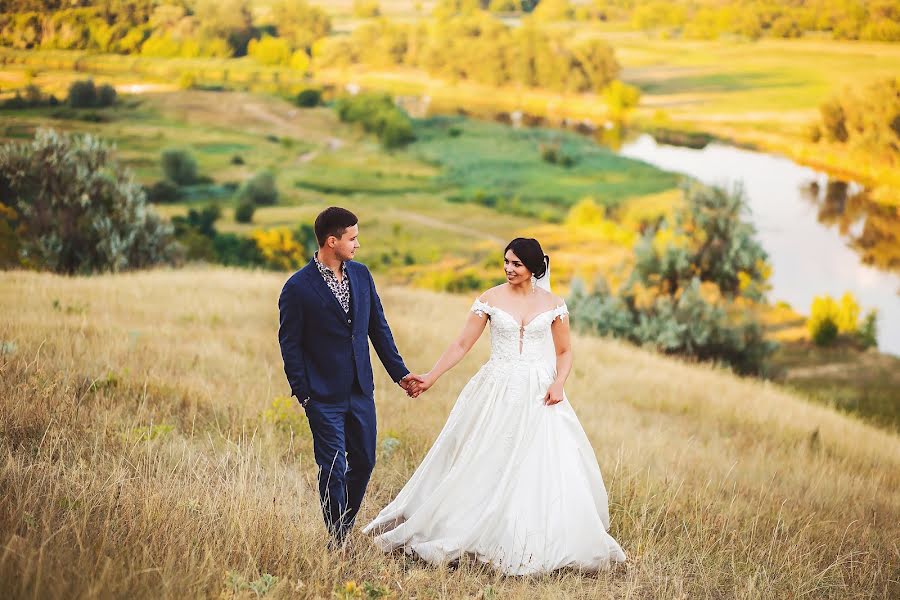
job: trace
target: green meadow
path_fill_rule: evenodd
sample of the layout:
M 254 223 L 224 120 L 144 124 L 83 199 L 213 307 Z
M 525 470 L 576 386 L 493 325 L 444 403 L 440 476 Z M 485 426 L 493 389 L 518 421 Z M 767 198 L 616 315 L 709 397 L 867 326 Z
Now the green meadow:
M 604 32 L 600 34 L 612 44 L 623 67 L 623 79 L 642 88 L 644 110 L 662 109 L 675 117 L 714 127 L 719 123 L 763 129 L 775 124 L 789 128 L 787 133 L 797 134 L 817 115 L 819 105 L 832 94 L 840 93 L 845 87 L 896 75 L 900 66 L 900 48 L 896 44 L 808 39 L 794 40 L 720 41 L 659 40 L 638 32 Z
M 900 73 L 900 44 L 827 40 L 820 31 L 797 39 L 669 39 L 628 29 L 627 21 L 549 20 L 538 26 L 560 36 L 543 50 L 562 55 L 590 37 L 609 41 L 622 68 L 617 78 L 641 91 L 640 104 L 615 116 L 609 87 L 580 94 L 508 76 L 498 87 L 465 71 L 409 60 L 316 64 L 316 50 L 290 39 L 290 61 L 266 62 L 265 53 L 226 59 L 182 52 L 180 34 L 208 35 L 208 19 L 164 5 L 158 31 L 130 22 L 139 35 L 170 34 L 171 57 L 85 44 L 73 50 L 0 47 L 0 102 L 38 96 L 28 107 L 0 108 L 0 142 L 28 143 L 40 128 L 97 136 L 116 145 L 116 156 L 155 200 L 150 208 L 171 223 L 172 253 L 129 272 L 59 274 L 19 250 L 40 237 L 23 226 L 34 186 L 0 203 L 0 288 L 0 398 L 0 490 L 0 585 L 11 597 L 428 598 L 896 598 L 900 589 L 897 540 L 900 511 L 900 357 L 878 352 L 858 330 L 841 329 L 821 348 L 802 308 L 764 298 L 769 263 L 751 250 L 753 233 L 736 233 L 712 204 L 692 205 L 682 176 L 615 154 L 626 136 L 646 131 L 670 141 L 694 134 L 774 153 L 868 185 L 877 212 L 829 180 L 818 217 L 822 225 L 844 231 L 865 224 L 857 242 L 894 269 L 890 227 L 900 219 L 900 169 L 863 148 L 808 139 L 826 99 Z M 278 289 L 313 251 L 310 225 L 323 207 L 348 207 L 360 217 L 360 259 L 373 271 L 398 345 L 416 373 L 427 368 L 459 331 L 474 296 L 503 280 L 502 249 L 514 236 L 536 237 L 553 260 L 554 291 L 570 301 L 576 360 L 566 386 L 609 485 L 612 532 L 629 555 L 623 568 L 591 575 L 568 570 L 531 578 L 506 577 L 466 561 L 445 570 L 399 555 L 383 555 L 360 535 L 346 554 L 325 553 L 309 424 L 285 387 L 276 335 Z M 375 366 L 379 427 L 378 467 L 360 520 L 369 519 L 394 496 L 423 457 L 489 345 L 486 333 L 459 367 L 422 399 L 410 400 Z M 357 0 L 308 0 L 333 18 L 319 42 L 347 38 L 373 20 L 360 17 Z M 286 40 L 293 32 L 270 16 L 281 0 L 249 0 L 243 33 Z M 65 100 L 72 84 L 87 79 L 115 86 L 118 99 L 108 108 L 73 108 Z M 645 311 L 630 328 L 673 333 L 627 343 L 585 326 L 584 315 L 618 326 L 633 306 Z M 379 0 L 380 15 L 406 25 L 425 21 L 441 0 Z M 774 339 L 781 343 L 755 378 L 729 371 L 728 352 L 754 353 Z M 78 235 L 108 217 L 108 202 L 85 203 L 72 193 L 61 215 L 78 214 Z M 579 306 L 576 282 L 619 294 L 631 276 L 643 273 L 616 308 L 598 293 Z M 196 164 L 196 177 L 169 177 L 161 159 L 166 150 L 180 150 L 180 166 Z M 385 122 L 415 137 L 408 145 L 386 148 Z M 273 175 L 278 198 L 247 192 L 247 183 Z M 716 355 L 680 351 L 671 340 L 720 346 Z M 756 339 L 730 326 L 750 314 L 760 325 Z M 300 92 L 322 91 L 321 104 L 301 109 Z M 685 221 L 654 231 L 659 220 L 685 208 Z M 46 162 L 29 166 L 31 179 L 46 182 Z M 471 55 L 450 40 L 441 50 L 457 58 Z M 354 87 L 364 92 L 351 112 L 342 112 Z M 577 8 L 635 2 L 575 0 Z M 310 70 L 295 65 L 296 53 L 310 52 Z M 711 261 L 723 267 L 696 286 Z M 659 297 L 670 321 L 654 320 Z M 517 28 L 521 16 L 504 14 L 501 22 Z M 366 92 L 387 92 L 394 101 L 374 100 Z M 48 48 L 64 36 L 48 27 Z M 352 113 L 372 131 L 340 119 Z M 87 254 L 102 243 L 72 245 Z M 155 0 L 135 0 L 153 12 Z
M 9 111 L 0 132 L 6 139 L 26 139 L 40 126 L 66 131 L 93 133 L 116 144 L 120 160 L 133 170 L 138 181 L 148 186 L 163 178 L 160 154 L 165 148 L 187 149 L 197 160 L 199 173 L 211 182 L 182 188 L 179 202 L 155 205 L 158 212 L 170 218 L 214 202 L 224 209 L 216 229 L 248 236 L 255 230 L 276 227 L 295 228 L 329 204 L 351 204 L 366 224 L 361 241 L 380 250 L 372 255 L 373 269 L 384 271 L 398 282 L 446 288 L 442 273 L 459 268 L 472 270 L 468 286 L 498 279 L 494 256 L 509 239 L 547 224 L 563 222 L 571 206 L 588 196 L 612 212 L 629 213 L 633 205 L 645 219 L 669 209 L 652 199 L 676 187 L 679 177 L 619 156 L 589 138 L 571 132 L 536 128 L 513 129 L 507 125 L 463 117 L 437 117 L 413 121 L 417 140 L 402 150 L 388 151 L 357 127 L 341 122 L 330 107 L 302 109 L 277 96 L 244 92 L 175 90 L 123 95 L 113 108 L 84 110 L 54 107 Z M 278 205 L 258 207 L 250 224 L 234 220 L 234 190 L 245 180 L 264 169 L 274 171 L 279 195 Z M 553 152 L 555 162 L 549 162 L 545 153 Z

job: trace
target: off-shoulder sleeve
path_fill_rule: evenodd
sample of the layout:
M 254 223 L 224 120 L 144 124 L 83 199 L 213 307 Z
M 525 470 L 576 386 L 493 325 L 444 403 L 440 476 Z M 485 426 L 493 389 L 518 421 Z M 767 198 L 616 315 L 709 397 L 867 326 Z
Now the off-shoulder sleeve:
M 569 314 L 566 303 L 565 304 L 564 300 L 562 305 L 556 307 L 551 314 L 551 323 L 559 319 L 561 320 L 567 318 Z
M 491 316 L 492 312 L 492 307 L 479 299 L 476 299 L 473 304 L 470 310 L 472 312 L 479 316 Z

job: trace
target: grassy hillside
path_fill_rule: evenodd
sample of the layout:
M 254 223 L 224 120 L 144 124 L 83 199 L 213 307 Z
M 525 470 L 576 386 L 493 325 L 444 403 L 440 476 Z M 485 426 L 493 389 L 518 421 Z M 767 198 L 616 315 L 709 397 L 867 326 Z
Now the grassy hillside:
M 0 586 L 11 597 L 257 597 L 250 584 L 270 597 L 340 597 L 349 581 L 376 586 L 396 597 L 598 598 L 724 597 L 747 598 L 892 598 L 900 593 L 897 540 L 900 535 L 900 438 L 802 400 L 766 383 L 743 380 L 707 367 L 688 366 L 612 342 L 575 337 L 576 367 L 566 389 L 595 449 L 610 491 L 612 531 L 630 557 L 624 569 L 594 576 L 565 573 L 530 579 L 505 578 L 467 564 L 455 570 L 432 568 L 399 556 L 383 556 L 360 538 L 357 552 L 343 558 L 324 553 L 309 434 L 302 411 L 290 400 L 279 400 L 287 391 L 276 340 L 276 297 L 286 275 L 219 269 L 191 269 L 81 278 L 18 272 L 0 273 L 0 400 L 0 546 Z M 487 354 L 487 335 L 468 358 L 420 400 L 408 400 L 379 368 L 376 372 L 380 435 L 379 461 L 361 519 L 371 518 L 401 487 L 433 440 L 461 388 Z M 381 293 L 399 345 L 414 370 L 427 369 L 462 324 L 470 299 L 385 287 Z

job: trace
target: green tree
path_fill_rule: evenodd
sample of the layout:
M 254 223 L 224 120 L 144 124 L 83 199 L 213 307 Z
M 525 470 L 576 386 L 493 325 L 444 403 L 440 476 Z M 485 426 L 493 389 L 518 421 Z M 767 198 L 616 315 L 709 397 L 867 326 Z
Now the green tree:
M 575 44 L 570 48 L 575 60 L 574 66 L 584 74 L 584 82 L 576 86 L 577 91 L 590 91 L 598 93 L 608 86 L 618 75 L 620 71 L 620 66 L 615 58 L 614 52 L 611 46 L 602 40 L 591 37 L 591 39 Z M 634 100 L 633 93 L 623 88 L 620 95 L 625 105 Z M 631 106 L 624 106 L 625 110 Z
M 22 263 L 31 267 L 69 274 L 140 268 L 172 260 L 174 253 L 170 228 L 147 207 L 143 190 L 116 160 L 111 147 L 92 135 L 78 136 L 59 134 L 52 130 L 40 129 L 32 142 L 24 144 L 8 143 L 0 148 L 0 191 L 18 214 L 22 227 L 18 248 Z
M 292 49 L 302 49 L 310 53 L 316 41 L 326 37 L 331 32 L 332 26 L 330 17 L 318 7 L 311 6 L 304 0 L 276 0 L 271 6 L 271 16 L 278 33 L 278 37 L 288 40 Z
M 278 192 L 274 175 L 271 171 L 265 170 L 257 173 L 243 183 L 238 191 L 237 196 L 239 203 L 251 203 L 258 206 L 262 206 L 275 205 L 278 201 Z
M 640 99 L 640 92 L 637 87 L 615 80 L 610 83 L 604 91 L 603 95 L 609 110 L 609 114 L 612 120 L 617 122 L 621 122 L 625 120 L 629 112 L 638 106 Z
M 202 36 L 206 38 L 217 38 L 226 40 L 236 56 L 242 56 L 246 54 L 248 44 L 255 34 L 253 26 L 252 9 L 250 0 L 194 0 L 193 11 Z
M 591 294 L 582 285 L 574 286 L 569 302 L 575 327 L 652 346 L 663 352 L 726 363 L 743 373 L 762 373 L 765 369 L 765 360 L 775 347 L 763 337 L 763 329 L 754 311 L 755 304 L 764 302 L 769 271 L 765 253 L 754 237 L 754 228 L 741 217 L 747 206 L 740 191 L 730 194 L 718 189 L 693 185 L 685 189 L 685 209 L 646 234 L 635 248 L 634 267 L 629 279 L 614 294 L 602 279 Z
M 832 141 L 845 142 L 848 138 L 848 133 L 846 123 L 846 116 L 841 101 L 835 98 L 824 103 L 820 107 L 820 112 L 822 120 L 822 125 L 827 139 Z
M 191 185 L 197 181 L 197 163 L 195 158 L 187 150 L 181 149 L 167 149 L 162 152 L 161 157 L 161 164 L 164 175 L 170 181 L 178 185 Z

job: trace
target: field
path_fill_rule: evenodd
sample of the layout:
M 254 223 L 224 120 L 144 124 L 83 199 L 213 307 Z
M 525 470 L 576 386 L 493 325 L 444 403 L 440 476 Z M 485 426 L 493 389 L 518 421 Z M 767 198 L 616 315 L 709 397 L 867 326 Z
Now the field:
M 588 195 L 626 217 L 650 218 L 669 209 L 671 202 L 665 194 L 677 185 L 678 177 L 633 160 L 621 158 L 589 139 L 571 132 L 528 128 L 518 129 L 458 116 L 416 120 L 417 141 L 404 150 L 388 152 L 359 128 L 340 122 L 331 108 L 300 109 L 282 98 L 246 92 L 158 90 L 124 95 L 117 107 L 96 111 L 44 108 L 5 112 L 0 134 L 7 139 L 25 140 L 40 126 L 67 131 L 92 132 L 117 145 L 119 157 L 146 186 L 164 177 L 159 156 L 165 148 L 186 148 L 196 157 L 200 174 L 213 178 L 213 184 L 186 188 L 186 200 L 155 207 L 168 218 L 214 201 L 225 208 L 217 229 L 248 235 L 255 229 L 282 226 L 294 229 L 331 204 L 350 204 L 363 220 L 362 243 L 381 250 L 371 257 L 372 269 L 384 271 L 396 281 L 434 287 L 444 271 L 460 267 L 479 269 L 511 239 L 541 227 L 545 237 L 561 239 L 561 228 L 547 230 L 545 220 L 562 221 L 571 206 Z M 280 204 L 257 209 L 252 224 L 235 223 L 231 188 L 263 169 L 275 170 Z M 619 261 L 630 246 L 598 238 L 590 248 L 602 261 L 587 260 L 579 272 L 591 281 L 600 266 Z M 547 163 L 541 156 L 544 147 L 553 147 L 572 159 L 571 167 Z M 577 255 L 560 262 L 564 285 L 576 271 Z M 35 77 L 36 84 L 49 86 L 53 73 Z M 553 245 L 560 251 L 573 250 L 573 243 Z M 11 78 L 18 70 L 3 71 Z
M 22 272 L 0 273 L 0 310 L 10 317 L 0 323 L 0 440 L 3 452 L 0 504 L 0 586 L 12 597 L 85 597 L 176 598 L 192 596 L 342 597 L 349 581 L 399 597 L 598 598 L 724 597 L 743 598 L 893 598 L 900 592 L 897 539 L 900 534 L 900 442 L 897 437 L 763 383 L 738 379 L 723 371 L 671 361 L 612 341 L 575 337 L 576 368 L 566 387 L 597 454 L 611 497 L 612 532 L 630 556 L 625 568 L 595 576 L 566 572 L 530 579 L 505 578 L 465 563 L 456 570 L 430 567 L 401 556 L 383 556 L 360 536 L 351 556 L 324 553 L 309 434 L 304 415 L 293 400 L 279 400 L 287 391 L 276 340 L 276 297 L 286 274 L 190 268 L 81 279 Z M 380 444 L 379 459 L 361 519 L 371 518 L 397 491 L 427 450 L 465 381 L 486 357 L 487 341 L 482 339 L 468 358 L 424 397 L 410 401 L 376 369 L 381 442 L 394 437 L 400 446 Z M 471 299 L 384 286 L 382 296 L 399 345 L 413 370 L 426 370 L 459 328 Z
M 538 238 L 555 260 L 554 283 L 563 294 L 575 276 L 592 283 L 598 273 L 620 278 L 629 262 L 640 224 L 667 213 L 680 203 L 676 176 L 615 155 L 582 135 L 546 128 L 513 129 L 506 125 L 457 116 L 416 120 L 417 141 L 405 150 L 388 152 L 357 128 L 340 122 L 330 108 L 300 109 L 282 98 L 246 92 L 187 91 L 153 88 L 137 94 L 125 94 L 115 108 L 92 111 L 51 108 L 7 111 L 0 132 L 7 140 L 24 140 L 38 127 L 48 126 L 67 131 L 89 131 L 115 143 L 121 159 L 145 185 L 163 178 L 159 155 L 164 148 L 188 148 L 198 160 L 200 174 L 213 178 L 213 184 L 189 188 L 186 200 L 154 207 L 168 218 L 215 201 L 223 206 L 223 215 L 216 225 L 218 231 L 250 235 L 254 230 L 308 224 L 328 204 L 350 205 L 363 221 L 361 240 L 372 269 L 390 282 L 434 289 L 475 290 L 499 275 L 497 256 L 508 240 L 520 235 Z M 885 356 L 873 362 L 854 352 L 811 357 L 802 342 L 800 348 L 789 345 L 774 358 L 779 377 L 824 403 L 855 412 L 893 429 L 898 424 L 893 372 L 900 360 Z M 232 188 L 262 169 L 275 169 L 280 195 L 279 205 L 258 207 L 251 225 L 234 221 Z M 570 206 L 587 195 L 608 209 L 603 227 L 548 223 L 561 220 Z M 791 313 L 786 331 L 774 312 L 765 319 L 780 339 L 791 340 L 807 336 L 801 316 Z M 542 148 L 552 147 L 573 160 L 571 167 L 548 163 L 541 158 Z M 37 73 L 35 82 L 51 90 L 58 73 Z M 849 380 L 841 374 L 849 368 L 856 375 Z M 22 71 L 1 71 L 10 79 Z M 61 78 L 61 91 L 72 80 Z

